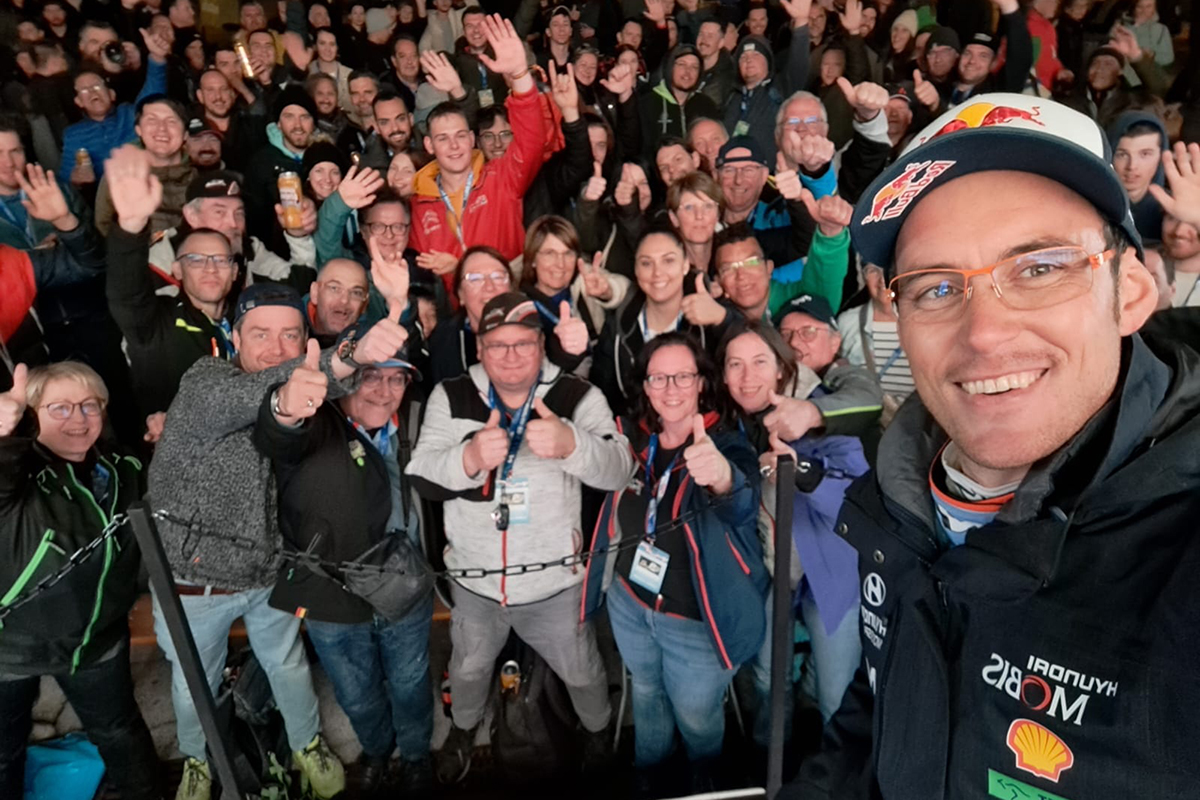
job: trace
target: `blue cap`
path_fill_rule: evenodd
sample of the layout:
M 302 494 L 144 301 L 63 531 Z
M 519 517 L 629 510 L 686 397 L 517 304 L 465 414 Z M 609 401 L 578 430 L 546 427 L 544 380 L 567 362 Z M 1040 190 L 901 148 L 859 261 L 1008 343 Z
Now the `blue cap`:
M 297 291 L 290 287 L 278 284 L 268 283 L 256 283 L 244 289 L 238 298 L 234 320 L 235 325 L 247 313 L 255 308 L 266 306 L 282 306 L 296 309 L 307 324 L 307 315 L 303 300 Z

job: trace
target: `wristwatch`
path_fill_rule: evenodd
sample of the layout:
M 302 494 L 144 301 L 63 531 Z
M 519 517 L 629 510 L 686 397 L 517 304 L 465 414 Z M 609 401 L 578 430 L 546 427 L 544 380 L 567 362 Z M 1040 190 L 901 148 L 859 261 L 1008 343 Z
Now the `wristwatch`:
M 353 355 L 359 340 L 356 334 L 351 334 L 337 344 L 335 351 L 336 356 L 345 364 L 356 370 L 363 368 L 363 365 L 353 359 Z

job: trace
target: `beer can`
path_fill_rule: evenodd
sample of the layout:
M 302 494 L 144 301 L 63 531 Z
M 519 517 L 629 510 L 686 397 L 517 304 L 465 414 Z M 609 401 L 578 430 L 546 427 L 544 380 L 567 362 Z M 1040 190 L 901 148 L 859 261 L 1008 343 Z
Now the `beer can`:
M 361 153 L 355 151 L 350 154 L 351 161 L 354 166 L 359 166 L 361 159 Z
M 75 163 L 77 167 L 91 166 L 92 162 L 88 150 L 84 148 L 79 148 L 75 154 Z
M 302 224 L 302 214 L 301 205 L 303 198 L 301 179 L 297 172 L 282 172 L 278 178 L 278 186 L 280 198 L 280 203 L 284 211 L 284 228 L 300 228 Z
M 519 687 L 521 679 L 520 668 L 518 663 L 514 660 L 509 660 L 502 665 L 500 675 L 501 686 L 502 692 L 516 691 Z
M 251 64 L 246 46 L 243 42 L 238 41 L 234 43 L 234 49 L 238 56 L 242 66 L 243 73 L 246 78 L 254 78 L 255 74 Z

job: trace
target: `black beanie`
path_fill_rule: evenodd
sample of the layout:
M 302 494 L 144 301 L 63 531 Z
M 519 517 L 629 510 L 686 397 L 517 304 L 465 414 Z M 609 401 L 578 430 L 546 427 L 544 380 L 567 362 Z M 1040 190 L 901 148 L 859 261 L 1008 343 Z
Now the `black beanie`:
M 276 99 L 272 108 L 273 120 L 277 122 L 285 108 L 290 105 L 302 106 L 315 120 L 317 116 L 315 103 L 305 90 L 298 85 L 293 84 L 285 88 Z

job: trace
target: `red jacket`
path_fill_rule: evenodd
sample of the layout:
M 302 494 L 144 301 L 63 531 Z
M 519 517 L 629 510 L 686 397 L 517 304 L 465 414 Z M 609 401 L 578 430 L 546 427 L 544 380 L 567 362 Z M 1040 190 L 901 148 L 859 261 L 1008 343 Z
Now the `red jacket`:
M 462 244 L 448 220 L 447 210 L 435 183 L 439 170 L 436 160 L 417 172 L 412 200 L 412 229 L 410 246 L 419 252 L 449 252 L 459 258 L 466 247 L 487 244 L 497 249 L 509 260 L 516 259 L 524 250 L 523 197 L 542 166 L 546 140 L 545 121 L 537 92 L 532 91 L 519 95 L 509 94 L 506 104 L 514 137 L 504 157 L 485 163 L 478 150 L 474 156 L 475 181 L 462 220 Z M 447 289 L 452 293 L 452 275 L 446 275 Z

